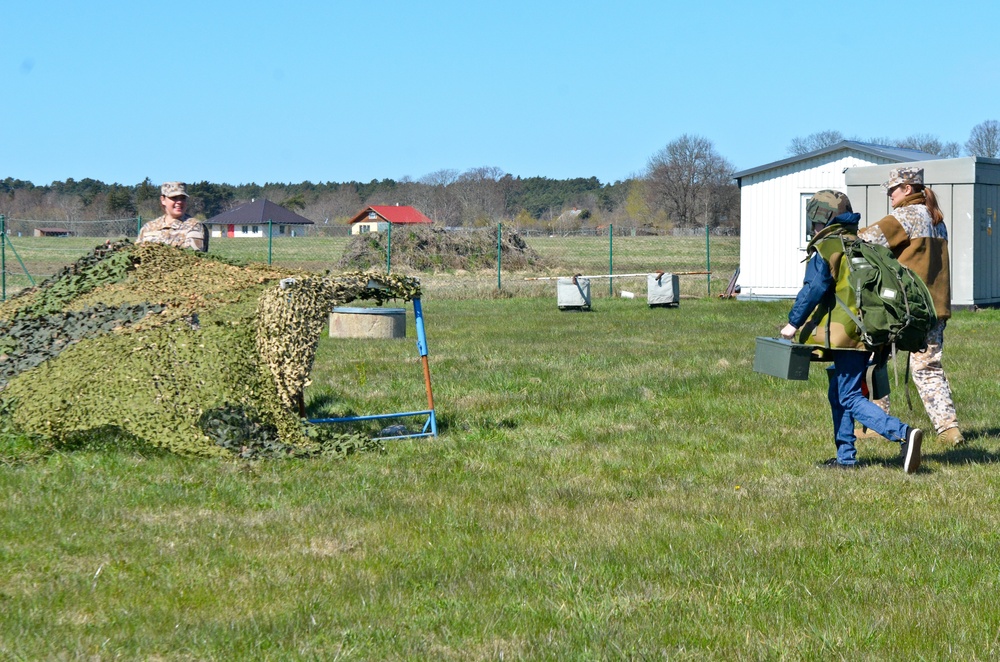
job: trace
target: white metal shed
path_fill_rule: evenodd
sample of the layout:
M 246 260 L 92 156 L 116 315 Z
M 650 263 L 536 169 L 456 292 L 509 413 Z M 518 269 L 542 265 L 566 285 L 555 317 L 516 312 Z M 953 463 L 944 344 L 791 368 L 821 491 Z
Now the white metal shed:
M 861 166 L 886 165 L 886 170 L 900 163 L 938 158 L 924 152 L 851 141 L 842 141 L 829 147 L 735 173 L 741 196 L 741 221 L 739 299 L 762 299 L 793 298 L 801 288 L 805 267 L 802 262 L 805 257 L 806 239 L 805 205 L 809 198 L 819 190 L 829 189 L 848 192 L 844 172 Z
M 1000 213 L 1000 160 L 977 157 L 966 157 L 917 162 L 909 165 L 923 168 L 925 184 L 932 187 L 944 214 L 949 240 L 953 308 L 964 308 L 1000 304 L 1000 230 L 997 226 Z M 845 174 L 848 195 L 856 212 L 862 213 L 861 227 L 877 222 L 890 211 L 890 203 L 881 184 L 887 180 L 892 164 L 866 167 L 851 167 Z

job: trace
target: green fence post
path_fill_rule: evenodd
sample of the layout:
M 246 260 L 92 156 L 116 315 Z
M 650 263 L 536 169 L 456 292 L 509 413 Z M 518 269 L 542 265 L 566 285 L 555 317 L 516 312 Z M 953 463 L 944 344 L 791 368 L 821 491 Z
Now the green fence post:
M 5 215 L 0 214 L 0 280 L 2 280 L 2 300 L 6 301 L 6 268 L 5 257 L 6 235 Z
M 609 296 L 613 296 L 613 280 L 610 276 L 613 275 L 613 224 L 609 224 L 609 291 Z
M 501 271 L 502 249 L 502 224 L 498 222 L 497 227 L 497 286 L 498 292 L 501 288 Z
M 272 243 L 273 241 L 272 226 L 272 221 L 270 218 L 268 221 L 268 265 L 272 265 L 272 251 L 273 247 Z
M 711 282 L 710 249 L 710 239 L 709 226 L 706 222 L 705 230 L 706 234 L 706 270 L 707 272 L 706 277 L 707 295 L 711 297 Z

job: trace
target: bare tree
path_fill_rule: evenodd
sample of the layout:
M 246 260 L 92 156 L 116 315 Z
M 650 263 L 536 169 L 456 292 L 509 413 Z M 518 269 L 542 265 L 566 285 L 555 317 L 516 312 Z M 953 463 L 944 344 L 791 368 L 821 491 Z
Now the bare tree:
M 914 134 L 900 140 L 896 140 L 892 143 L 895 147 L 907 149 L 913 149 L 940 156 L 946 158 L 956 157 L 959 153 L 959 145 L 954 142 L 943 143 L 935 136 L 927 134 Z
M 842 133 L 835 130 L 827 130 L 814 133 L 804 138 L 799 137 L 793 138 L 788 148 L 788 153 L 792 155 L 800 155 L 834 145 L 844 140 Z
M 363 203 L 354 186 L 347 184 L 340 184 L 333 190 L 323 194 L 314 202 L 303 209 L 302 215 L 315 221 L 320 232 L 327 228 L 346 227 L 346 222 L 363 208 Z
M 506 208 L 505 179 L 509 180 L 502 169 L 490 166 L 474 168 L 463 172 L 457 179 L 454 185 L 458 198 L 462 204 L 462 221 L 470 225 L 482 225 L 489 221 L 502 218 Z
M 51 191 L 44 198 L 45 204 L 53 210 L 53 219 L 57 213 L 60 220 L 69 222 L 79 220 L 82 214 L 83 205 L 78 196 L 65 194 Z
M 968 155 L 989 158 L 997 158 L 1000 154 L 1000 123 L 996 120 L 987 120 L 973 127 L 969 140 L 964 144 Z
M 421 185 L 418 198 L 415 204 L 426 215 L 434 221 L 449 226 L 460 225 L 462 205 L 457 196 L 453 186 L 458 178 L 458 171 L 451 169 L 443 169 L 427 174 L 418 181 Z
M 703 137 L 685 134 L 667 145 L 650 159 L 647 169 L 648 193 L 652 209 L 662 209 L 677 226 L 694 226 L 706 223 L 713 225 L 717 222 L 713 199 L 728 188 L 736 188 L 730 176 L 734 170 L 733 165 L 716 152 L 711 141 Z

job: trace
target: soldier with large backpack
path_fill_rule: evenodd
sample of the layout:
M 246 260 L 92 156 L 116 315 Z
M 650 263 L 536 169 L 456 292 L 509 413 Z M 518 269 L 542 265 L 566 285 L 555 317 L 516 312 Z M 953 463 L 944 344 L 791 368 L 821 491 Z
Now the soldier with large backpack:
M 915 473 L 920 466 L 923 432 L 886 413 L 864 395 L 862 388 L 872 348 L 865 344 L 858 322 L 862 317 L 856 291 L 851 278 L 851 266 L 845 256 L 846 243 L 857 239 L 859 214 L 854 213 L 846 194 L 825 189 L 817 193 L 807 202 L 807 221 L 811 223 L 814 235 L 807 248 L 809 258 L 803 285 L 788 316 L 788 323 L 781 331 L 782 337 L 817 347 L 824 357 L 833 360 L 833 374 L 830 380 L 828 394 L 832 414 L 837 455 L 821 465 L 828 468 L 857 469 L 855 422 L 900 445 L 904 470 L 909 474 Z

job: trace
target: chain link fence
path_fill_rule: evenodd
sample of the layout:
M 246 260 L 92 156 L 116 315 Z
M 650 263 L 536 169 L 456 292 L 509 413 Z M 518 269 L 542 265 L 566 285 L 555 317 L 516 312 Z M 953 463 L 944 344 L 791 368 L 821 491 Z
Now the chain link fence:
M 500 224 L 492 228 L 450 228 L 444 231 L 447 238 L 471 251 L 475 268 L 456 267 L 440 254 L 431 255 L 430 267 L 413 269 L 403 249 L 431 252 L 439 249 L 428 246 L 405 247 L 406 228 L 393 228 L 383 237 L 351 236 L 349 227 L 316 224 L 278 232 L 272 227 L 247 228 L 240 237 L 211 233 L 208 253 L 243 262 L 259 262 L 320 273 L 356 270 L 341 265 L 342 258 L 362 241 L 376 248 L 376 253 L 370 253 L 366 269 L 402 273 L 420 278 L 426 296 L 446 298 L 488 298 L 516 296 L 555 296 L 557 277 L 590 276 L 592 297 L 613 297 L 629 291 L 641 297 L 646 285 L 646 274 L 661 271 L 681 274 L 681 296 L 708 296 L 722 293 L 738 264 L 739 236 L 695 231 L 660 233 L 610 227 L 549 233 Z M 145 218 L 60 222 L 11 219 L 0 215 L 2 284 L 3 300 L 25 287 L 36 285 L 109 239 L 135 238 Z M 534 258 L 526 261 L 525 252 Z

